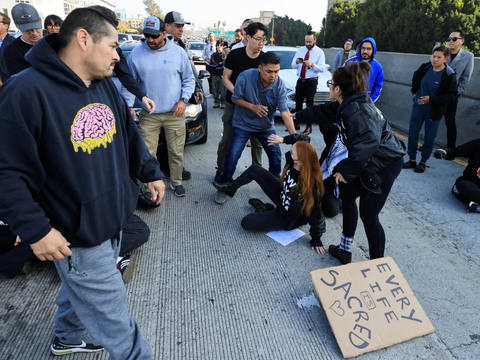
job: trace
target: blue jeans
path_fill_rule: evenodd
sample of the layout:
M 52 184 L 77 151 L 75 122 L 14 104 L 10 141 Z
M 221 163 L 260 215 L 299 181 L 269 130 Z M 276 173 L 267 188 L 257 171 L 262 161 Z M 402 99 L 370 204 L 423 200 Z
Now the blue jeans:
M 416 161 L 416 156 L 418 145 L 418 139 L 423 123 L 425 123 L 425 132 L 423 149 L 421 153 L 421 162 L 425 163 L 431 155 L 440 124 L 441 121 L 431 121 L 431 113 L 428 111 L 419 111 L 419 105 L 414 104 L 409 125 L 408 146 L 408 153 L 410 160 Z
M 231 181 L 239 159 L 250 137 L 256 137 L 263 147 L 264 148 L 269 160 L 269 171 L 276 177 L 280 177 L 281 167 L 281 153 L 279 145 L 268 146 L 267 139 L 272 134 L 276 134 L 275 129 L 260 133 L 258 132 L 248 131 L 235 127 L 233 127 L 231 142 L 226 155 L 224 165 L 224 170 L 221 178 L 221 182 Z
M 127 300 L 127 296 L 120 272 L 116 267 L 116 261 L 120 248 L 118 241 L 108 240 L 97 246 L 85 248 L 71 248 L 72 255 L 62 260 L 55 260 L 55 265 L 62 282 L 62 286 L 56 302 L 58 307 L 55 323 L 55 335 L 59 337 L 61 342 L 68 344 L 78 344 L 82 342 L 82 336 L 87 333 L 108 351 L 111 360 L 148 360 L 152 358 L 150 346 L 142 337 L 139 327 L 129 314 Z

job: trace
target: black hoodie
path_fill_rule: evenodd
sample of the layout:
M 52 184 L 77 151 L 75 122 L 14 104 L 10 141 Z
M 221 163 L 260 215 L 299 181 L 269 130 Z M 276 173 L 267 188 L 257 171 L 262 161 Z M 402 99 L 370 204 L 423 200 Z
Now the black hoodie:
M 131 117 L 128 108 L 110 79 L 92 81 L 89 88 L 56 54 L 57 34 L 52 34 L 38 41 L 25 58 L 33 66 L 13 77 L 0 88 L 0 217 L 8 222 L 13 233 L 20 236 L 23 242 L 32 244 L 41 239 L 54 227 L 75 247 L 87 247 L 96 246 L 119 232 L 133 215 L 139 192 L 138 186 L 131 178 L 131 174 L 145 183 L 161 178 L 158 162 L 150 154 Z

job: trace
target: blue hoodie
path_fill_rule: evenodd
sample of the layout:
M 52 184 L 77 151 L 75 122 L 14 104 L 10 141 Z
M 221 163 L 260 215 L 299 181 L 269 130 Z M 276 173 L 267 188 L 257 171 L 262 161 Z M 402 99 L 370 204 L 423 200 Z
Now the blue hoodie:
M 52 34 L 38 41 L 25 58 L 32 66 L 7 81 L 0 89 L 0 208 L 0 218 L 8 222 L 13 233 L 20 236 L 22 242 L 32 244 L 43 238 L 53 228 L 58 229 L 73 247 L 91 247 L 100 244 L 119 232 L 132 217 L 138 199 L 139 189 L 132 177 L 148 182 L 160 179 L 161 175 L 158 163 L 149 153 L 130 115 L 128 108 L 110 79 L 92 81 L 89 87 L 60 59 L 55 51 L 58 45 L 57 34 Z
M 360 50 L 363 43 L 367 41 L 372 43 L 373 50 L 373 54 L 372 58 L 369 62 L 371 69 L 369 75 L 366 80 L 367 80 L 367 90 L 369 91 L 370 97 L 374 102 L 379 98 L 383 83 L 383 69 L 381 65 L 378 61 L 374 59 L 377 51 L 376 43 L 374 39 L 370 37 L 367 37 L 358 45 L 357 54 L 356 56 L 352 58 L 347 60 L 346 63 L 354 61 L 358 62 L 362 62 L 363 60 L 361 57 L 361 52 Z

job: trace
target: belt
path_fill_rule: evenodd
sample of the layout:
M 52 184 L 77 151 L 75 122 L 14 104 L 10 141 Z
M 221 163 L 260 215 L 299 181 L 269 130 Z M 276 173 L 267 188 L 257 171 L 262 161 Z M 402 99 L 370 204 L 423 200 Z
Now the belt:
M 299 78 L 300 81 L 304 82 L 314 80 L 318 80 L 318 77 L 314 77 L 316 78 L 311 78 L 303 79 Z

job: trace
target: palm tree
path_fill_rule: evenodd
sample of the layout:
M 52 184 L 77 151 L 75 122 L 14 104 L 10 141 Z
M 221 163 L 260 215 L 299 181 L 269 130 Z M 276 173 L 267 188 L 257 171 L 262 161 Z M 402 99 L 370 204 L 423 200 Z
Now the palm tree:
M 220 28 L 221 21 L 219 20 L 217 24 L 218 24 L 217 27 L 218 28 Z

